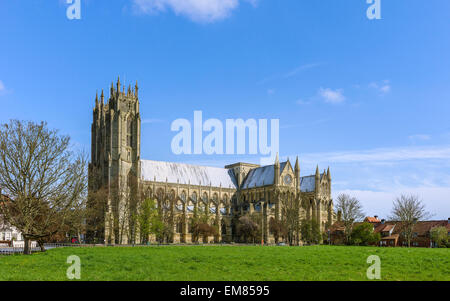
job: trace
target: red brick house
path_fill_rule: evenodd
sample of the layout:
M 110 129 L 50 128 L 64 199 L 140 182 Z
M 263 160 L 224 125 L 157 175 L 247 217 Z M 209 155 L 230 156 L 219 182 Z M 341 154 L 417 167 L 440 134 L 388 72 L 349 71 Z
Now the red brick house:
M 406 239 L 403 236 L 403 227 L 401 222 L 380 220 L 376 217 L 365 217 L 364 222 L 373 224 L 375 233 L 380 233 L 381 237 L 379 244 L 379 246 L 394 247 L 408 246 Z M 431 240 L 430 233 L 431 230 L 437 227 L 446 227 L 450 239 L 450 217 L 448 220 L 426 221 L 421 221 L 416 224 L 413 229 L 413 235 L 411 243 L 411 247 L 432 247 L 434 246 Z M 344 244 L 344 238 L 345 229 L 343 221 L 337 221 L 328 230 L 328 234 L 331 244 Z M 362 223 L 354 223 L 353 227 L 354 227 Z
M 374 232 L 376 233 L 380 233 L 381 235 L 381 239 L 379 243 L 380 246 L 388 246 L 393 247 L 397 246 L 399 238 L 399 234 L 396 232 L 394 232 L 394 230 L 398 230 L 397 225 L 395 222 L 387 222 L 382 221 L 375 227 Z
M 378 216 L 375 215 L 374 217 L 366 217 L 364 220 L 364 222 L 372 223 L 373 224 L 377 224 L 381 223 L 381 220 L 378 219 Z
M 389 246 L 393 247 L 400 246 L 406 246 L 408 245 L 407 241 L 402 234 L 403 232 L 403 227 L 401 222 L 393 221 L 386 222 L 382 221 L 375 229 L 374 231 L 381 234 L 382 238 L 380 242 L 380 246 Z M 413 231 L 413 235 L 411 243 L 411 247 L 433 247 L 430 235 L 430 231 L 434 228 L 439 227 L 446 227 L 450 234 L 450 225 L 449 220 L 440 220 L 438 221 L 420 221 L 414 226 Z

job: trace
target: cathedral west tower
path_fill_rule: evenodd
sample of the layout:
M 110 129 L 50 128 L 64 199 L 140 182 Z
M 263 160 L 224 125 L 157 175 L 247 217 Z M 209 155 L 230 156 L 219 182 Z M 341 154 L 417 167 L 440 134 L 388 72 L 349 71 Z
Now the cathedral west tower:
M 104 100 L 104 93 L 102 89 L 100 100 L 96 96 L 91 133 L 92 137 L 91 162 L 89 166 L 89 187 L 91 202 L 94 197 L 92 192 L 103 193 L 99 198 L 108 197 L 104 209 L 104 220 L 96 222 L 96 228 L 91 235 L 96 237 L 97 241 L 103 239 L 108 243 L 134 243 L 127 237 L 135 237 L 136 225 L 131 224 L 129 216 L 136 212 L 137 205 L 138 189 L 140 174 L 140 135 L 141 121 L 139 111 L 139 99 L 137 82 L 133 90 L 130 85 L 127 90 L 122 86 L 119 78 L 115 86 L 111 83 L 110 95 L 106 104 Z M 121 227 L 129 230 L 120 232 Z

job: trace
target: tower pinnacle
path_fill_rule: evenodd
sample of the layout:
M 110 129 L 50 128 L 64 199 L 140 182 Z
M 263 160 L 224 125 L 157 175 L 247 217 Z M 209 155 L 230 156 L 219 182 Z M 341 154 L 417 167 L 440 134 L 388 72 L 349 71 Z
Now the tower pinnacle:
M 137 99 L 138 97 L 138 83 L 136 80 L 135 91 L 135 95 Z

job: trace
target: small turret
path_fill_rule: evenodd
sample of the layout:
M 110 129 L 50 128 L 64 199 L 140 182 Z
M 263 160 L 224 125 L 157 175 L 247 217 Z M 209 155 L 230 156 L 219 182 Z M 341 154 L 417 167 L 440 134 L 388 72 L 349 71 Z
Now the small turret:
M 102 88 L 101 97 L 101 102 L 103 105 L 104 101 L 104 92 Z
M 280 171 L 280 167 L 279 156 L 277 152 L 274 167 L 274 184 L 277 185 L 279 184 Z
M 97 108 L 99 103 L 98 100 L 98 91 L 96 92 L 95 103 L 95 107 Z
M 328 167 L 327 174 L 327 178 L 329 182 L 331 182 L 331 178 L 330 167 Z
M 300 169 L 298 155 L 296 158 L 295 169 L 294 167 L 295 171 L 295 174 L 297 187 L 299 186 L 300 174 Z
M 318 164 L 316 168 L 315 179 L 315 190 L 316 196 L 319 192 L 320 188 L 320 174 Z
M 117 92 L 120 93 L 121 84 L 120 81 L 120 76 L 118 77 L 117 86 Z
M 138 83 L 136 80 L 135 91 L 135 97 L 138 98 Z

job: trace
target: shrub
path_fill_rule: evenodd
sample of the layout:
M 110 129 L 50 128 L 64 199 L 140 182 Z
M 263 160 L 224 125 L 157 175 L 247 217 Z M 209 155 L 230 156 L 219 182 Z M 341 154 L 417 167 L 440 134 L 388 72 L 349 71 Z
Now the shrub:
M 373 230 L 373 225 L 369 223 L 362 223 L 362 224 L 355 226 L 350 236 L 350 244 L 355 245 L 370 245 L 377 244 L 381 238 L 379 233 L 374 233 Z
M 447 227 L 437 227 L 430 230 L 430 237 L 433 242 L 439 247 L 447 247 L 448 241 L 448 232 L 446 228 Z

